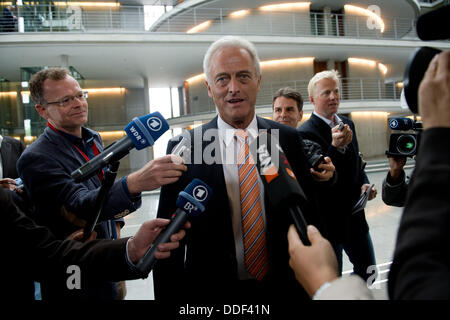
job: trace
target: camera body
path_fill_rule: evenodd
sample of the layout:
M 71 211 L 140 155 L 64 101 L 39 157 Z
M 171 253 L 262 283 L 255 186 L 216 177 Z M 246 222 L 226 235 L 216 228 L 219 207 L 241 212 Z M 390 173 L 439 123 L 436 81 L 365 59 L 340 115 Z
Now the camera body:
M 391 132 L 389 139 L 389 147 L 386 153 L 387 156 L 402 157 L 413 157 L 416 155 L 420 141 L 422 129 L 422 123 L 412 119 L 408 118 L 392 118 L 388 119 L 389 127 L 394 131 L 399 131 L 397 132 Z
M 321 171 L 318 167 L 320 164 L 324 162 L 324 155 L 323 157 L 321 146 L 317 143 L 313 141 L 307 139 L 303 139 L 304 143 L 304 151 L 306 155 L 310 167 L 317 171 Z

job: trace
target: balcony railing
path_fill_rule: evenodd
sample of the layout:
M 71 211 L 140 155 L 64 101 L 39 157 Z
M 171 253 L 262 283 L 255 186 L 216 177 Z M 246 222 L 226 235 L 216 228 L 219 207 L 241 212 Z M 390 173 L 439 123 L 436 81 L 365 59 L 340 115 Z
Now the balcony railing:
M 341 78 L 340 93 L 341 102 L 352 101 L 399 101 L 401 96 L 402 86 L 402 82 L 385 82 L 384 79 L 364 78 Z M 272 105 L 273 98 L 277 90 L 284 87 L 290 87 L 295 89 L 300 92 L 304 100 L 305 105 L 309 104 L 307 88 L 309 81 L 305 80 L 295 80 L 291 81 L 262 83 L 256 102 L 257 107 L 266 107 Z M 206 112 L 210 112 L 215 110 L 214 102 L 208 98 L 208 105 L 206 109 L 203 103 L 199 101 L 204 106 L 194 105 L 190 100 L 192 113 Z M 194 111 L 199 109 L 199 112 Z
M 19 23 L 14 29 L 19 32 L 78 32 L 93 33 L 104 32 L 113 33 L 141 32 L 185 34 L 189 31 L 198 34 L 229 34 L 252 35 L 315 36 L 385 39 L 417 38 L 415 31 L 415 21 L 411 19 L 383 17 L 384 30 L 366 16 L 362 15 L 342 14 L 329 14 L 310 12 L 261 12 L 254 9 L 247 15 L 240 17 L 233 17 L 229 16 L 235 9 L 217 8 L 206 9 L 200 8 L 194 8 L 175 14 L 163 16 L 151 26 L 146 26 L 146 18 L 143 6 L 124 6 L 104 8 L 73 6 L 57 6 L 49 5 L 17 6 L 16 14 L 19 18 Z M 199 25 L 197 30 L 191 29 Z

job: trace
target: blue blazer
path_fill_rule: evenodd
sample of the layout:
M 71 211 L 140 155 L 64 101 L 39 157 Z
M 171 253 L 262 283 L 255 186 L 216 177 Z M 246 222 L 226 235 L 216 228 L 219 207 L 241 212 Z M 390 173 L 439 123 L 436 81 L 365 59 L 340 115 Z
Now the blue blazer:
M 27 148 L 19 160 L 17 167 L 24 184 L 24 188 L 35 207 L 34 217 L 38 223 L 47 226 L 59 238 L 64 238 L 73 232 L 83 227 L 86 220 L 90 215 L 102 183 L 96 175 L 77 184 L 71 177 L 71 173 L 86 162 L 85 158 L 76 150 L 72 143 L 47 127 L 39 138 Z M 114 183 L 106 199 L 103 214 L 99 219 L 98 236 L 102 238 L 110 238 L 107 225 L 101 222 L 111 219 L 116 219 L 137 209 L 141 204 L 141 198 L 134 202 L 129 197 L 119 180 Z M 94 142 L 101 153 L 103 149 L 102 141 L 99 134 L 87 128 L 94 136 Z
M 48 227 L 58 239 L 64 239 L 73 232 L 84 227 L 86 219 L 93 214 L 94 205 L 100 189 L 101 183 L 97 175 L 79 183 L 74 182 L 70 174 L 86 162 L 85 158 L 80 154 L 70 141 L 51 129 L 47 127 L 37 140 L 26 149 L 20 158 L 17 165 L 18 172 L 24 183 L 24 189 L 35 208 L 32 216 L 37 223 Z M 98 239 L 111 239 L 115 234 L 115 224 L 113 220 L 136 210 L 141 204 L 140 196 L 134 203 L 129 197 L 120 180 L 114 183 L 106 199 L 103 212 L 95 229 Z M 57 279 L 47 279 L 45 283 L 41 284 L 43 298 L 52 299 L 97 299 L 113 300 L 116 295 L 116 287 L 114 283 L 102 280 L 90 279 L 83 290 L 68 290 L 65 282 Z M 102 141 L 99 134 L 85 127 L 83 130 L 89 130 L 94 136 L 94 141 L 100 153 L 103 149 Z

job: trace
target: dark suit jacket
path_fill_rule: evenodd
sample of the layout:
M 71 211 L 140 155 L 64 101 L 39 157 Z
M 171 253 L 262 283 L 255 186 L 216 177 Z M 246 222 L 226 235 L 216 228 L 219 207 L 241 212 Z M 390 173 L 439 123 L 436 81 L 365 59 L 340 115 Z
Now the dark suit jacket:
M 331 158 L 337 173 L 337 181 L 328 194 L 322 196 L 328 200 L 320 202 L 325 216 L 326 234 L 330 240 L 340 242 L 348 240 L 354 234 L 368 232 L 368 226 L 365 217 L 364 210 L 354 215 L 351 214 L 351 209 L 357 201 L 360 195 L 361 187 L 364 183 L 369 183 L 367 176 L 363 170 L 359 155 L 359 150 L 354 123 L 348 118 L 341 116 L 340 117 L 345 124 L 348 124 L 353 132 L 353 141 L 348 145 L 345 154 L 340 153 L 336 148 L 331 145 L 332 139 L 330 126 L 313 113 L 310 118 L 298 128 L 299 133 L 304 139 L 308 139 L 316 142 L 320 144 L 323 151 Z
M 399 228 L 393 262 L 390 269 L 388 286 L 390 299 L 450 299 L 450 253 L 449 249 L 450 211 L 449 183 L 450 179 L 450 148 L 448 147 L 450 138 L 450 128 L 435 128 L 424 130 L 417 156 L 415 169 L 410 180 L 405 207 Z
M 272 208 L 266 199 L 266 213 L 267 241 L 270 265 L 270 270 L 261 283 L 254 280 L 238 281 L 237 266 L 231 214 L 222 165 L 218 163 L 187 164 L 188 170 L 177 183 L 162 187 L 157 217 L 169 218 L 176 209 L 175 204 L 178 194 L 195 178 L 199 178 L 212 188 L 213 194 L 208 203 L 205 212 L 191 220 L 192 226 L 179 249 L 171 252 L 171 257 L 165 261 L 159 261 L 154 268 L 154 282 L 155 296 L 156 300 L 191 299 L 205 299 L 217 301 L 222 298 L 231 299 L 245 299 L 260 298 L 265 299 L 306 297 L 303 290 L 297 282 L 288 264 L 287 229 L 291 223 L 286 208 Z M 302 187 L 310 201 L 305 218 L 311 223 L 315 223 L 318 213 L 315 209 L 315 189 L 317 185 L 310 174 L 305 155 L 301 146 L 302 142 L 295 130 L 272 121 L 257 117 L 258 129 L 279 130 L 280 143 Z M 212 141 L 203 141 L 201 146 L 193 137 L 202 135 L 206 130 L 217 129 L 217 116 L 209 123 L 190 131 L 192 144 L 192 158 L 195 158 L 195 151 L 200 149 L 206 153 L 212 152 L 220 159 L 220 149 L 218 136 Z M 179 139 L 175 138 L 168 143 L 168 153 L 172 150 Z M 244 296 L 250 291 L 253 296 Z
M 3 244 L 2 262 L 1 267 L 2 271 L 2 286 L 5 293 L 4 297 L 8 301 L 15 301 L 32 300 L 34 296 L 33 280 L 40 281 L 50 278 L 60 281 L 64 286 L 70 274 L 66 273 L 68 265 L 76 265 L 80 266 L 81 284 L 80 296 L 83 296 L 86 281 L 91 279 L 115 281 L 130 279 L 139 277 L 130 268 L 125 259 L 125 248 L 127 239 L 111 240 L 94 240 L 84 244 L 77 241 L 63 240 L 57 240 L 47 228 L 36 225 L 33 221 L 17 209 L 11 198 L 11 191 L 0 188 L 0 205 L 2 212 L 2 221 L 6 224 L 0 235 L 0 240 Z
M 10 178 L 14 179 L 18 178 L 18 174 L 16 169 L 16 165 L 17 161 L 25 149 L 23 142 L 8 136 L 3 136 L 3 140 L 0 149 L 2 162 L 3 172 L 3 178 Z

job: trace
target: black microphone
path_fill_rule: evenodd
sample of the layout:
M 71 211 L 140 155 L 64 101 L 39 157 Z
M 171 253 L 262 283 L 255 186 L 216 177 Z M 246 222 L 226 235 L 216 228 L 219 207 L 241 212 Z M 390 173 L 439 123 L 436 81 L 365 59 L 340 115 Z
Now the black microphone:
M 184 225 L 188 219 L 188 218 L 197 216 L 205 211 L 205 206 L 213 193 L 211 188 L 205 183 L 199 179 L 195 179 L 184 189 L 186 190 L 180 192 L 176 202 L 178 208 L 173 215 L 170 222 L 154 241 L 145 254 L 135 267 L 141 272 L 142 277 L 146 277 L 157 261 L 154 255 L 157 250 L 157 246 L 161 243 L 166 243 L 170 241 L 170 236 L 178 232 Z
M 266 132 L 262 132 L 258 136 L 250 145 L 250 149 L 256 161 L 259 172 L 264 185 L 265 191 L 271 203 L 274 208 L 287 208 L 296 228 L 302 242 L 306 245 L 311 245 L 307 235 L 307 224 L 301 208 L 307 201 L 306 195 L 299 184 L 279 143 L 279 141 Z
M 91 177 L 108 164 L 119 160 L 124 157 L 134 148 L 140 150 L 153 145 L 156 140 L 165 132 L 170 128 L 167 122 L 159 112 L 155 112 L 138 118 L 136 116 L 125 128 L 127 135 L 123 138 L 109 146 L 102 152 L 76 170 L 71 173 L 72 178 L 77 182 L 85 180 Z
M 417 21 L 416 29 L 418 36 L 421 40 L 446 40 L 450 38 L 450 5 L 446 5 L 437 9 L 426 13 L 420 16 Z
M 390 118 L 388 121 L 389 127 L 394 130 L 410 130 L 414 128 L 414 122 L 412 119 L 408 118 Z

